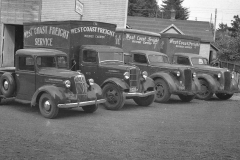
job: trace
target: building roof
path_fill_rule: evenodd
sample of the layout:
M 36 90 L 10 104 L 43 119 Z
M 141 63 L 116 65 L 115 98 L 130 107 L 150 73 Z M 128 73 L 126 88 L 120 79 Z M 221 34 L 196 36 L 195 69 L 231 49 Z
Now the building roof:
M 127 25 L 134 29 L 142 30 L 147 31 L 158 33 L 162 33 L 162 31 L 166 31 L 170 28 L 172 27 L 176 29 L 177 29 L 178 33 L 180 30 L 180 33 L 186 35 L 201 38 L 202 43 L 203 42 L 213 42 L 213 34 L 210 27 L 210 23 L 205 21 L 198 21 L 182 20 L 170 19 L 152 18 L 144 17 L 128 16 L 127 21 Z

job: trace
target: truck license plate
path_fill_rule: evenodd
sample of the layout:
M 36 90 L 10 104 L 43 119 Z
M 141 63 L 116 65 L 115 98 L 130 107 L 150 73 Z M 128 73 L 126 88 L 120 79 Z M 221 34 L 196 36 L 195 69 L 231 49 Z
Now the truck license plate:
M 130 92 L 136 92 L 137 91 L 136 87 L 130 87 Z

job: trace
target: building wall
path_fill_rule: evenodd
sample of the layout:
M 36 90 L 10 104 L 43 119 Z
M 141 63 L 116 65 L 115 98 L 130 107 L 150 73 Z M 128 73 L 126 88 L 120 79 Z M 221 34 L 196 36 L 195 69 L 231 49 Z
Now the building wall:
M 97 21 L 110 23 L 117 24 L 118 27 L 124 27 L 126 26 L 127 14 L 128 0 L 110 0 L 112 1 L 106 0 L 80 0 L 82 4 L 83 2 L 84 7 L 83 10 L 83 14 L 82 18 L 78 13 L 75 12 L 75 0 L 42 0 L 42 10 L 41 21 L 63 20 L 80 20 L 80 19 L 88 21 Z
M 0 0 L 0 65 L 1 67 L 3 62 L 5 57 L 9 55 L 3 55 L 9 52 L 3 50 L 11 46 L 15 49 L 19 47 L 14 46 L 14 39 L 13 40 L 13 44 L 8 44 L 4 43 L 4 37 L 3 35 L 4 31 L 10 31 L 6 27 L 12 28 L 12 26 L 21 25 L 25 22 L 49 21 L 72 20 L 76 20 L 97 21 L 110 23 L 117 24 L 118 27 L 125 27 L 126 25 L 127 16 L 128 0 L 79 0 L 84 4 L 83 12 L 82 16 L 75 12 L 75 6 L 76 0 Z M 7 39 L 15 38 L 13 34 L 8 33 L 13 36 Z M 16 26 L 12 31 L 16 31 Z M 18 35 L 18 33 L 15 34 Z
M 210 43 L 201 43 L 200 48 L 200 50 L 199 55 L 200 55 L 208 59 L 209 61 L 210 47 Z
M 12 24 L 23 24 L 23 22 L 39 21 L 38 20 L 38 18 L 40 14 L 41 0 L 1 0 L 1 23 Z

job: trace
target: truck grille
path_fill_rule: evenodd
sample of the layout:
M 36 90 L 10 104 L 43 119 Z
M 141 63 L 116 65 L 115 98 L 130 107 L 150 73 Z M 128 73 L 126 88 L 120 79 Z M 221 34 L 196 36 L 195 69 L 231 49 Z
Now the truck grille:
M 136 68 L 130 68 L 129 72 L 130 74 L 129 83 L 130 81 L 130 91 L 131 93 L 131 88 L 136 88 L 137 91 L 139 87 L 140 74 L 140 70 Z
M 78 100 L 78 101 L 82 102 L 83 101 L 87 101 L 87 86 L 85 78 L 83 75 L 79 75 L 75 77 L 74 76 L 74 80 L 76 88 L 76 92 Z
M 185 69 L 184 71 L 185 83 L 184 81 L 185 85 L 185 89 L 189 91 L 193 90 L 192 89 L 192 71 L 189 69 Z
M 224 89 L 226 90 L 230 90 L 231 80 L 231 73 L 229 72 L 224 72 L 224 81 L 225 79 L 224 84 Z

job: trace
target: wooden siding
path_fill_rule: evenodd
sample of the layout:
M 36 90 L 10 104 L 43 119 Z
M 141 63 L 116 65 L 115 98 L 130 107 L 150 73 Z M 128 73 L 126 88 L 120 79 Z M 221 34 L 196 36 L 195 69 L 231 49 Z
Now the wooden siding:
M 201 43 L 200 48 L 200 50 L 199 55 L 200 55 L 208 59 L 209 61 L 210 47 L 210 43 Z
M 117 24 L 118 27 L 124 27 L 126 24 L 128 1 L 129 0 L 110 0 L 112 1 L 106 0 L 80 0 L 83 4 L 84 6 L 82 19 L 79 14 L 75 12 L 75 0 L 42 0 L 42 12 L 41 21 L 65 20 L 80 20 L 80 19 L 88 21 L 97 21 L 110 23 Z
M 23 24 L 23 22 L 27 22 L 38 21 L 39 17 L 39 10 L 41 6 L 41 0 L 1 0 L 1 21 L 2 23 L 13 24 Z

